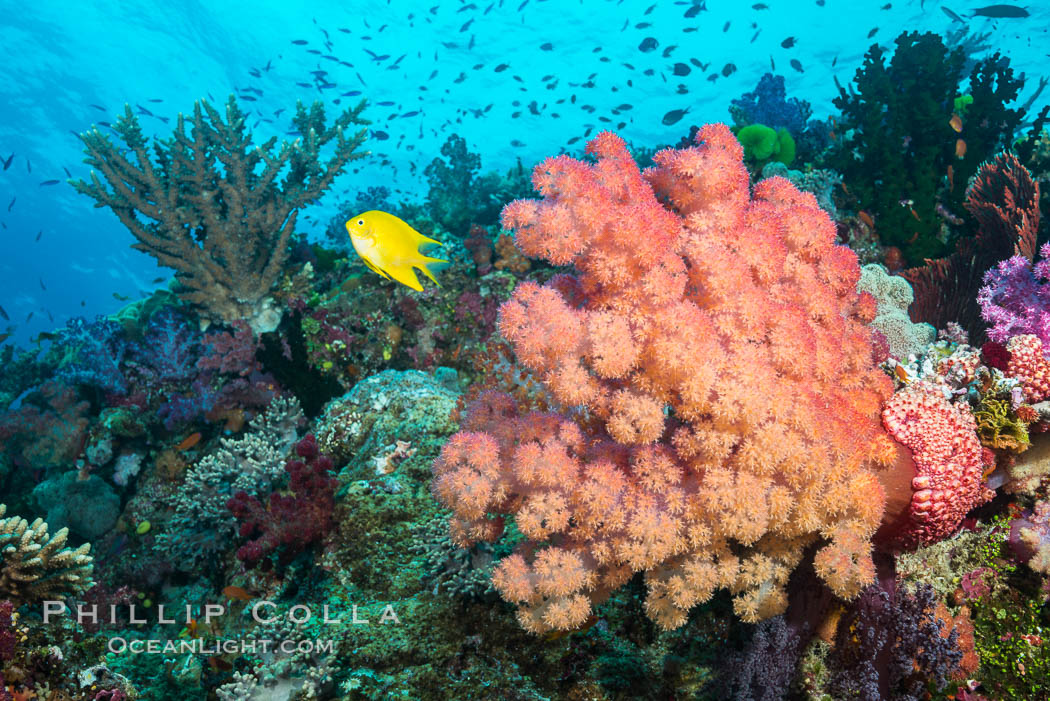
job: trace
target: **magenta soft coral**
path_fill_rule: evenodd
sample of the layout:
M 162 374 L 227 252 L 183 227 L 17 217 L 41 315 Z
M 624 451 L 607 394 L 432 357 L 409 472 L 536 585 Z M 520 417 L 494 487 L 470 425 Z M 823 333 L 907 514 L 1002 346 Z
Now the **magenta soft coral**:
M 295 457 L 287 462 L 285 469 L 290 478 L 287 495 L 276 491 L 270 494 L 267 505 L 243 491 L 237 493 L 228 501 L 227 506 L 241 522 L 240 536 L 252 539 L 237 550 L 237 557 L 250 567 L 261 564 L 265 570 L 273 564 L 269 555 L 278 552 L 278 566 L 286 566 L 296 556 L 314 543 L 323 539 L 331 529 L 337 480 L 329 474 L 334 465 L 328 456 L 320 454 L 314 436 L 308 433 L 295 447 Z
M 501 218 L 524 253 L 573 270 L 544 285 L 522 282 L 500 310 L 499 329 L 523 364 L 561 406 L 555 413 L 520 413 L 509 396 L 488 392 L 466 410 L 461 432 L 451 438 L 434 466 L 436 496 L 454 511 L 453 537 L 462 544 L 498 537 L 509 515 L 529 542 L 495 569 L 494 584 L 504 598 L 519 603 L 519 621 L 532 632 L 572 628 L 637 572 L 646 572 L 648 614 L 664 628 L 682 625 L 690 608 L 723 587 L 733 593 L 735 610 L 747 621 L 762 619 L 784 610 L 786 579 L 812 545 L 817 572 L 839 596 L 851 597 L 874 578 L 869 541 L 882 515 L 883 495 L 874 470 L 896 460 L 897 449 L 879 426 L 878 413 L 893 387 L 872 361 L 872 298 L 856 293 L 859 268 L 855 254 L 835 244 L 836 228 L 812 197 L 779 177 L 761 181 L 751 193 L 740 145 L 724 124 L 701 128 L 694 147 L 664 150 L 654 157 L 655 167 L 641 173 L 620 138 L 606 131 L 588 144 L 593 163 L 558 155 L 537 166 L 532 180 L 544 199 L 514 201 Z

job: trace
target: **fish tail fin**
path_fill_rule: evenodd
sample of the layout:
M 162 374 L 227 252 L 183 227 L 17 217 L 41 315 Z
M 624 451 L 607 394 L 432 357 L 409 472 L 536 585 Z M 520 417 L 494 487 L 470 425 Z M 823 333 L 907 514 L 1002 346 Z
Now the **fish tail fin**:
M 445 268 L 449 265 L 449 261 L 442 259 L 433 258 L 424 256 L 422 264 L 418 265 L 418 269 L 422 272 L 433 282 L 439 287 L 441 286 L 433 273 Z
M 420 266 L 407 266 L 400 268 L 390 270 L 390 277 L 395 280 L 409 287 L 418 292 L 423 291 L 423 288 L 416 275 L 413 268 Z

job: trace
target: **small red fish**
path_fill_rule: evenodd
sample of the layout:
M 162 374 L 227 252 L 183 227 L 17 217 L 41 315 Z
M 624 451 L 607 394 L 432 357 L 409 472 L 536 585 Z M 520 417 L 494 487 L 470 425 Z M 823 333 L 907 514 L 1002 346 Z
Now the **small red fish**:
M 875 223 L 873 219 L 870 214 L 862 210 L 858 212 L 858 218 L 868 226 L 868 227 L 873 228 L 875 227 Z
M 957 133 L 961 133 L 963 126 L 961 118 L 958 114 L 953 114 L 949 122 L 952 129 Z
M 209 657 L 208 662 L 213 671 L 228 671 L 233 668 L 231 663 L 221 658 L 213 657 Z
M 246 602 L 252 600 L 256 597 L 242 587 L 230 585 L 225 587 L 222 591 L 227 598 Z
M 949 192 L 953 191 L 954 187 L 954 171 L 953 167 L 950 163 L 947 167 L 947 176 L 949 187 Z
M 964 158 L 966 154 L 967 148 L 966 142 L 962 139 L 957 139 L 955 146 L 955 153 L 956 157 L 960 159 Z
M 202 436 L 200 432 L 195 432 L 181 441 L 175 448 L 176 451 L 185 451 L 195 446 L 201 440 Z

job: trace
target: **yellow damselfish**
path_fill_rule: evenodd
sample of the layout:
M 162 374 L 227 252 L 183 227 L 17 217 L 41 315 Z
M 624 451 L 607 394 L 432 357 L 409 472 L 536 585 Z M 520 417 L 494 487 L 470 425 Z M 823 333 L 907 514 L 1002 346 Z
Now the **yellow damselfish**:
M 437 284 L 429 266 L 448 262 L 444 260 L 430 257 L 419 252 L 418 248 L 425 243 L 442 245 L 440 242 L 422 235 L 397 216 L 378 210 L 371 210 L 352 217 L 345 225 L 355 250 L 369 269 L 386 278 L 391 278 L 419 292 L 423 289 L 413 269 L 417 268 Z

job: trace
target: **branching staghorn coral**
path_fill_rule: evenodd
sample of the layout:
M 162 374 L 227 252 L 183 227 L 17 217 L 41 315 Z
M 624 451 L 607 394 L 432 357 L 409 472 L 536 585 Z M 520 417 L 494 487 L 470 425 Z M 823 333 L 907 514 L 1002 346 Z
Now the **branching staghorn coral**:
M 558 155 L 537 166 L 533 181 L 545 200 L 519 200 L 505 208 L 502 219 L 524 253 L 574 270 L 542 286 L 522 282 L 500 312 L 500 332 L 512 345 L 519 361 L 543 382 L 562 411 L 521 413 L 510 395 L 488 392 L 474 402 L 434 466 L 434 493 L 453 512 L 452 539 L 462 546 L 499 537 L 510 514 L 530 543 L 498 564 L 492 582 L 504 598 L 519 603 L 518 620 L 532 632 L 577 628 L 610 593 L 641 571 L 646 572 L 648 615 L 666 629 L 683 625 L 690 608 L 724 587 L 734 595 L 734 609 L 746 622 L 767 618 L 785 610 L 787 580 L 808 546 L 818 544 L 813 565 L 836 594 L 851 598 L 875 577 L 869 540 L 881 518 L 884 498 L 874 468 L 894 462 L 898 450 L 879 425 L 878 412 L 892 385 L 872 360 L 873 297 L 855 292 L 860 272 L 855 253 L 835 244 L 835 227 L 810 194 L 800 192 L 783 178 L 769 178 L 750 190 L 741 147 L 724 124 L 700 129 L 694 147 L 661 151 L 643 176 L 617 136 L 603 132 L 587 146 L 595 165 Z
M 63 598 L 83 591 L 90 587 L 93 561 L 89 554 L 90 544 L 86 543 L 75 549 L 64 548 L 69 530 L 64 527 L 53 535 L 48 534 L 48 525 L 39 517 L 31 524 L 24 519 L 16 516 L 5 518 L 6 505 L 0 503 L 0 599 L 9 599 L 17 605 L 41 601 L 46 598 Z
M 369 123 L 360 117 L 365 101 L 339 115 L 328 127 L 321 102 L 308 108 L 298 102 L 294 123 L 302 137 L 275 150 L 276 137 L 254 147 L 242 113 L 232 95 L 227 103 L 225 118 L 204 99 L 196 103 L 191 118 L 180 114 L 171 139 L 152 143 L 153 154 L 130 105 L 114 126 L 127 148 L 122 148 L 96 127 L 80 136 L 87 154 L 86 162 L 100 172 L 105 184 L 94 171 L 89 182 L 78 180 L 71 183 L 77 191 L 95 199 L 97 207 L 108 206 L 139 241 L 132 246 L 155 257 L 160 265 L 173 268 L 184 290 L 179 296 L 199 308 L 207 320 L 229 322 L 246 319 L 258 330 L 271 330 L 277 324 L 265 301 L 284 264 L 299 209 L 321 196 L 349 163 L 368 154 L 357 150 L 365 140 L 364 128 L 348 138 L 344 129 Z M 321 149 L 335 141 L 334 154 L 323 163 Z

